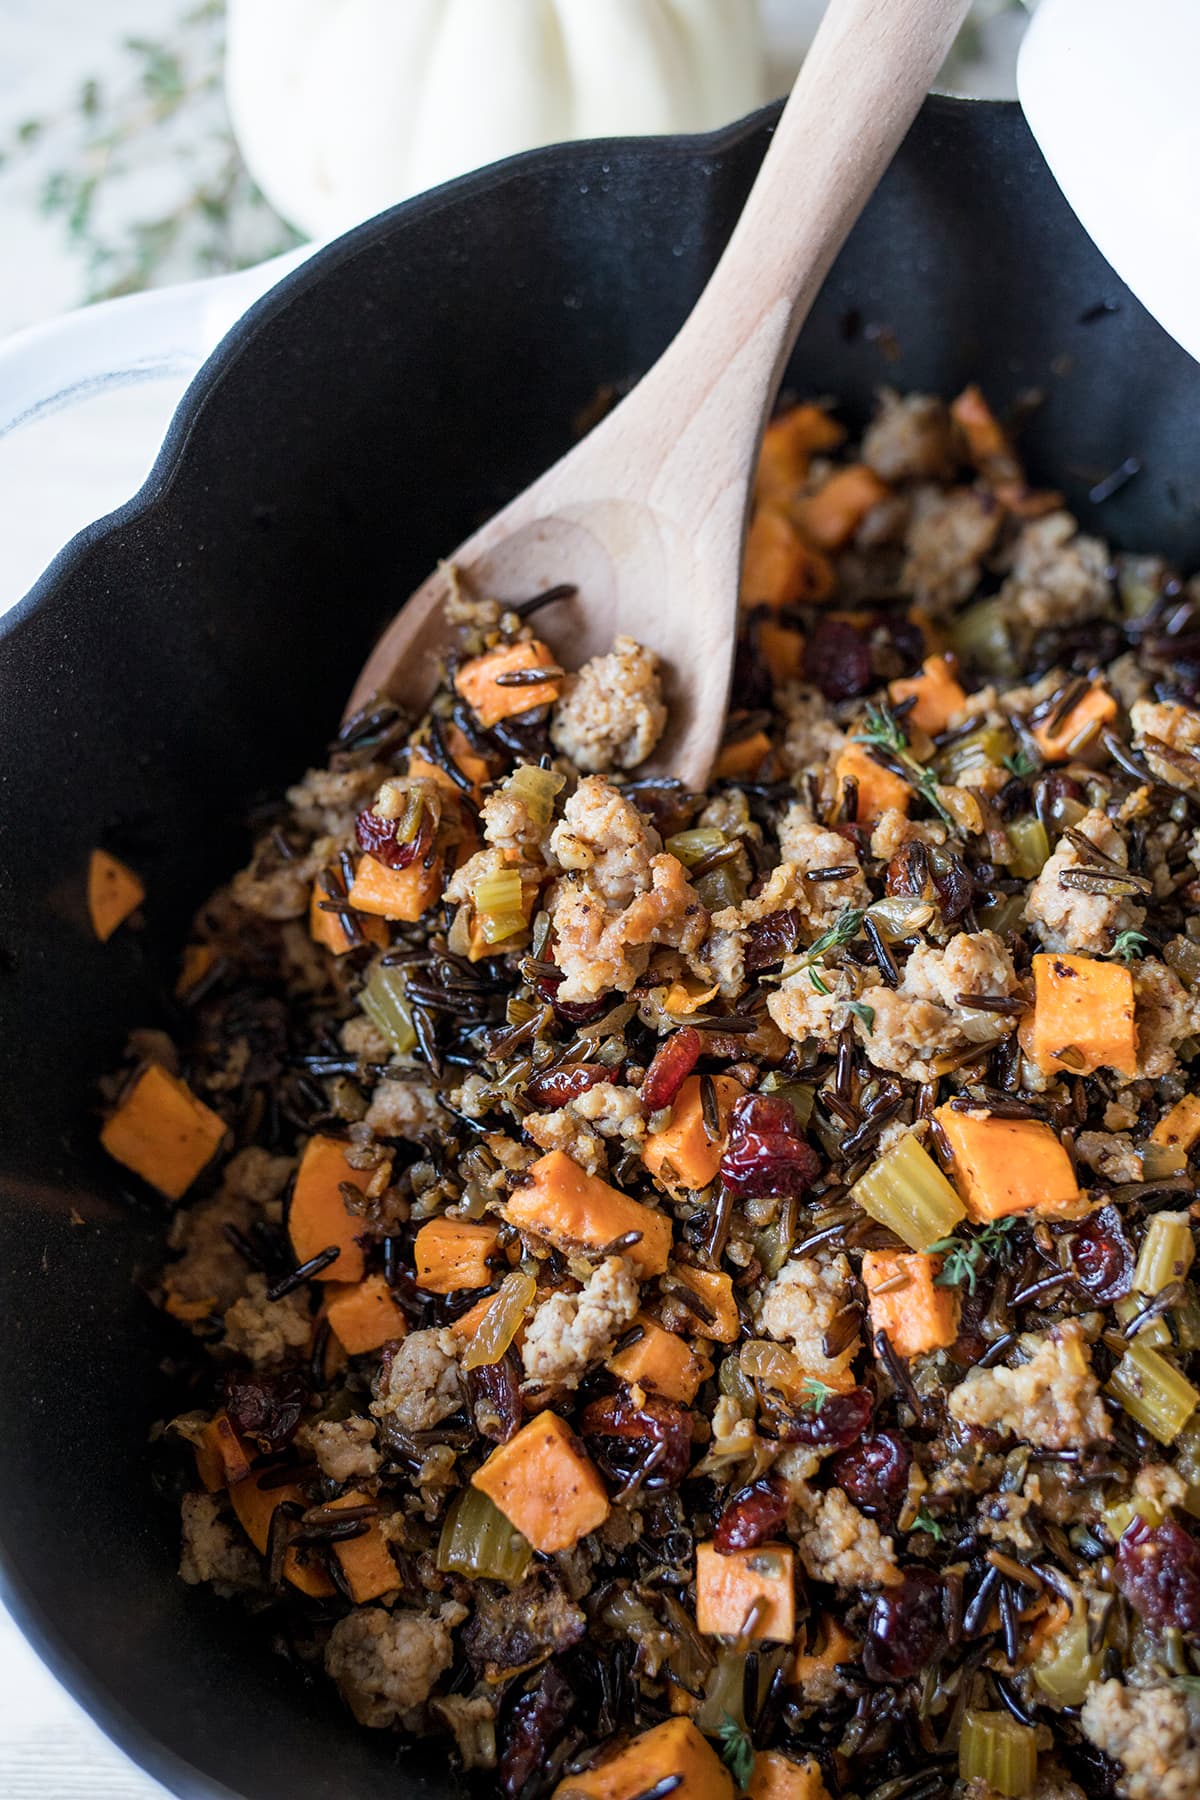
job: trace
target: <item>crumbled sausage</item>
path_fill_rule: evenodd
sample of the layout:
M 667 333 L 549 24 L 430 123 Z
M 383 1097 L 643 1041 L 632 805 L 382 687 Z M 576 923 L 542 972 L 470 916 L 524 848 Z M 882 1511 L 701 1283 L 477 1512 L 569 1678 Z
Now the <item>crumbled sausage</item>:
M 364 1014 L 359 1013 L 344 1022 L 339 1033 L 341 1043 L 346 1052 L 366 1062 L 382 1063 L 387 1061 L 392 1053 L 391 1043 L 379 1027 Z
M 822 767 L 833 759 L 845 744 L 845 737 L 833 718 L 830 708 L 818 689 L 802 684 L 788 684 L 780 696 L 780 704 L 786 723 L 785 737 L 780 752 L 781 763 L 789 774 Z
M 446 1328 L 415 1331 L 406 1336 L 378 1372 L 370 1412 L 407 1432 L 427 1431 L 463 1404 L 464 1387 L 457 1359 L 458 1342 L 453 1332 Z
M 1140 1180 L 1142 1174 L 1141 1161 L 1127 1133 L 1084 1131 L 1079 1133 L 1075 1145 L 1076 1157 L 1090 1169 L 1112 1183 Z
M 943 845 L 947 835 L 945 826 L 935 821 L 913 821 L 896 808 L 884 808 L 873 826 L 870 844 L 870 855 L 887 863 L 909 842 L 918 841 L 933 845 Z
M 499 1683 L 508 1673 L 566 1650 L 585 1636 L 587 1621 L 583 1611 L 569 1598 L 557 1569 L 540 1563 L 516 1586 L 508 1589 L 496 1583 L 482 1583 L 475 1595 L 475 1611 L 463 1634 L 463 1648 L 472 1666 L 491 1682 Z
M 889 388 L 881 390 L 877 414 L 862 437 L 862 459 L 883 480 L 891 484 L 911 480 L 937 481 L 950 479 L 955 470 L 956 459 L 950 415 L 944 401 L 937 396 L 915 393 L 902 396 Z
M 639 1305 L 639 1284 L 633 1267 L 627 1258 L 614 1256 L 597 1265 L 584 1288 L 576 1294 L 554 1293 L 539 1306 L 528 1327 L 521 1353 L 527 1377 L 541 1385 L 574 1388 L 590 1366 L 610 1354 L 618 1337 L 632 1322 Z
M 861 1344 L 857 1332 L 835 1358 L 825 1356 L 822 1338 L 852 1298 L 852 1276 L 846 1256 L 839 1254 L 827 1259 L 812 1257 L 786 1262 L 762 1296 L 761 1325 L 772 1337 L 788 1342 L 806 1373 L 823 1381 L 848 1369 Z
M 549 827 L 538 825 L 523 794 L 500 785 L 485 797 L 480 814 L 480 820 L 487 843 L 508 856 L 512 855 L 519 861 L 546 862 Z
M 374 1090 L 365 1118 L 366 1125 L 378 1136 L 402 1138 L 411 1141 L 430 1141 L 445 1129 L 446 1115 L 438 1103 L 433 1088 L 418 1080 L 385 1079 Z
M 607 1169 L 607 1152 L 600 1135 L 570 1107 L 566 1106 L 540 1114 L 530 1114 L 524 1122 L 525 1133 L 544 1152 L 558 1151 L 569 1157 L 589 1174 L 601 1174 Z
M 1142 925 L 1145 911 L 1125 896 L 1091 892 L 1061 883 L 1063 873 L 1088 866 L 1074 842 L 1063 836 L 1027 894 L 1024 916 L 1047 950 L 1071 953 L 1102 954 L 1110 950 L 1117 933 Z M 1128 867 L 1128 854 L 1123 836 L 1101 810 L 1091 810 L 1079 822 L 1076 829 L 1107 858 L 1123 867 Z
M 1076 522 L 1067 512 L 1058 511 L 1024 524 L 1013 548 L 1011 572 L 998 596 L 1008 616 L 1021 620 L 1032 633 L 1056 626 L 1077 625 L 1110 612 L 1113 594 L 1108 576 L 1109 554 L 1102 541 L 1078 533 Z
M 902 1578 L 895 1559 L 892 1539 L 882 1534 L 877 1524 L 858 1510 L 836 1486 L 820 1493 L 809 1491 L 796 1504 L 802 1519 L 795 1536 L 799 1555 L 810 1577 L 847 1590 L 898 1585 Z
M 244 1356 L 257 1367 L 270 1368 L 286 1362 L 292 1352 L 306 1347 L 311 1337 L 312 1325 L 307 1294 L 303 1288 L 274 1301 L 267 1298 L 268 1282 L 265 1275 L 253 1273 L 246 1278 L 244 1293 L 227 1310 L 224 1317 L 225 1345 L 233 1354 Z
M 1091 1686 L 1084 1703 L 1080 1722 L 1085 1735 L 1107 1756 L 1121 1764 L 1123 1773 L 1120 1790 L 1130 1800 L 1192 1800 L 1200 1790 L 1200 1735 L 1194 1713 L 1181 1689 L 1166 1685 L 1136 1688 L 1113 1679 Z
M 323 1419 L 301 1427 L 296 1440 L 311 1451 L 323 1475 L 339 1483 L 368 1479 L 377 1473 L 382 1458 L 375 1447 L 376 1425 L 370 1420 L 360 1416 L 336 1421 Z
M 1147 764 L 1157 778 L 1175 787 L 1191 788 L 1200 783 L 1200 712 L 1177 703 L 1161 703 L 1141 698 L 1130 708 L 1135 748 L 1144 754 Z
M 1067 1321 L 1043 1335 L 1028 1334 L 1020 1340 L 1030 1359 L 1017 1367 L 973 1368 L 951 1393 L 948 1404 L 951 1415 L 965 1424 L 989 1427 L 1043 1449 L 1079 1448 L 1111 1436 L 1111 1428 L 1081 1329 L 1075 1321 Z
M 562 868 L 585 879 L 600 898 L 613 907 L 625 907 L 650 885 L 652 860 L 663 848 L 658 834 L 624 793 L 603 778 L 595 775 L 585 778 L 566 802 L 562 818 L 552 834 L 551 847 Z
M 259 1588 L 264 1584 L 258 1557 L 227 1509 L 223 1494 L 187 1493 L 181 1499 L 181 1522 L 182 1536 L 179 1575 L 189 1586 L 209 1582 L 220 1594 Z
M 309 769 L 301 782 L 287 789 L 287 799 L 299 825 L 316 837 L 350 839 L 357 813 L 370 803 L 387 771 L 378 765 L 369 764 L 359 768 L 343 769 Z
M 846 908 L 862 908 L 869 904 L 871 896 L 861 871 L 856 850 L 843 836 L 809 821 L 804 808 L 792 805 L 779 824 L 779 841 L 781 860 L 806 876 L 826 868 L 849 867 L 853 873 L 839 880 L 819 882 L 803 881 L 796 885 L 796 898 L 785 903 L 797 905 L 805 916 L 805 922 L 814 936 L 826 931 Z
M 907 558 L 900 580 L 913 591 L 918 602 L 935 611 L 945 611 L 969 597 L 980 581 L 982 561 L 996 541 L 1004 513 L 992 494 L 973 488 L 944 489 L 934 487 L 919 489 L 914 497 L 913 511 L 907 538 Z
M 1188 993 L 1173 972 L 1157 959 L 1149 958 L 1133 964 L 1138 1077 L 1154 1079 L 1172 1073 L 1177 1066 L 1177 1047 L 1200 1028 L 1200 997 Z
M 657 744 L 666 723 L 667 709 L 663 702 L 658 657 L 628 636 L 617 636 L 610 653 L 592 658 L 574 675 L 567 678 L 551 724 L 551 738 L 557 749 L 584 772 L 605 772 L 615 768 L 630 769 L 644 761 Z
M 413 1724 L 440 1677 L 449 1669 L 454 1655 L 450 1630 L 466 1616 L 466 1608 L 454 1603 L 443 1607 L 439 1617 L 399 1608 L 391 1612 L 376 1606 L 359 1607 L 335 1624 L 325 1649 L 325 1668 L 360 1724 L 378 1728 L 400 1722 Z

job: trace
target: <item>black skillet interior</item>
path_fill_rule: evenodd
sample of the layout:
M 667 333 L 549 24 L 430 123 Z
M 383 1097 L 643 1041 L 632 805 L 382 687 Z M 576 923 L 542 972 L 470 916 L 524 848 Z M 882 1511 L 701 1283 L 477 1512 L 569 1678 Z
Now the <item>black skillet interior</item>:
M 243 850 L 246 808 L 317 757 L 374 631 L 445 549 L 563 450 L 597 386 L 644 370 L 687 312 L 731 227 L 768 137 L 771 114 L 707 140 L 582 145 L 536 154 L 374 220 L 319 258 L 241 324 L 189 391 L 154 475 L 137 501 L 69 547 L 0 636 L 4 745 L 0 792 L 0 1355 L 3 1367 L 0 1520 L 7 1597 L 53 1665 L 125 1747 L 180 1795 L 244 1794 L 250 1800 L 350 1800 L 388 1790 L 400 1759 L 405 1793 L 444 1795 L 454 1786 L 443 1745 L 400 1755 L 389 1737 L 363 1733 L 225 1606 L 174 1581 L 175 1517 L 151 1492 L 145 1427 L 160 1401 L 162 1336 L 133 1279 L 156 1256 L 164 1210 L 144 1193 L 131 1196 L 95 1149 L 94 1084 L 134 1023 L 160 1021 L 188 913 Z M 795 390 L 837 396 L 854 423 L 881 382 L 948 391 L 977 378 L 1001 409 L 1034 387 L 1046 397 L 1023 439 L 1034 477 L 1063 487 L 1083 518 L 1126 546 L 1160 547 L 1189 567 L 1200 563 L 1200 369 L 1155 326 L 1090 245 L 1061 199 L 1014 107 L 931 100 L 828 282 L 792 363 Z M 148 879 L 147 929 L 95 944 L 81 902 L 88 849 L 98 841 L 126 854 Z M 1087 490 L 1130 455 L 1144 468 L 1101 508 L 1088 504 Z

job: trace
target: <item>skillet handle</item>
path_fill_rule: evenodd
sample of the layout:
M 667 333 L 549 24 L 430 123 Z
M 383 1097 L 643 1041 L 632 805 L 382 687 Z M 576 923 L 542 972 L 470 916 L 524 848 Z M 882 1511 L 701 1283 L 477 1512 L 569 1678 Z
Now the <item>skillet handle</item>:
M 18 332 L 0 344 L 0 438 L 41 417 L 62 410 L 105 390 L 135 382 L 172 377 L 188 381 L 240 316 L 319 247 L 315 242 L 234 274 L 149 291 L 75 310 L 56 320 Z

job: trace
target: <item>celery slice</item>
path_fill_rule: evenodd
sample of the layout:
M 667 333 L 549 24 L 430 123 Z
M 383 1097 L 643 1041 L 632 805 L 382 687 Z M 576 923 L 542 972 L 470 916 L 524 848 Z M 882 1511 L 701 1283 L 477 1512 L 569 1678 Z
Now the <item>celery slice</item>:
M 1159 1212 L 1151 1217 L 1138 1258 L 1134 1275 L 1134 1286 L 1139 1293 L 1149 1296 L 1159 1293 L 1172 1282 L 1185 1278 L 1196 1254 L 1189 1215 L 1183 1212 Z
M 851 1197 L 874 1219 L 890 1229 L 915 1251 L 924 1251 L 939 1240 L 950 1236 L 967 1213 L 959 1196 L 914 1135 L 905 1135 L 869 1169 L 851 1189 Z
M 526 924 L 521 877 L 518 869 L 506 868 L 481 877 L 475 886 L 473 900 L 485 942 L 492 945 L 524 931 Z
M 1042 821 L 1035 817 L 1014 819 L 1006 828 L 1013 855 L 1010 865 L 1012 873 L 1020 880 L 1033 880 L 1039 875 L 1051 852 L 1048 834 Z
M 1153 1348 L 1170 1348 L 1173 1342 L 1170 1328 L 1162 1314 L 1145 1321 L 1134 1335 L 1140 1343 Z M 1124 1327 L 1145 1307 L 1145 1295 L 1133 1293 L 1117 1301 L 1114 1308 L 1117 1318 Z
M 690 869 L 714 852 L 725 847 L 727 841 L 724 833 L 717 828 L 693 828 L 675 834 L 667 838 L 665 844 L 665 850 Z
M 438 1545 L 437 1566 L 442 1573 L 457 1573 L 473 1579 L 490 1579 L 514 1585 L 523 1578 L 532 1557 L 531 1546 L 521 1533 L 517 1531 L 488 1497 L 476 1488 L 466 1487 L 448 1509 Z
M 1182 1374 L 1156 1350 L 1141 1343 L 1141 1333 L 1132 1340 L 1109 1380 L 1106 1391 L 1114 1395 L 1133 1419 L 1165 1445 L 1173 1443 L 1200 1403 L 1200 1393 Z
M 565 785 L 566 777 L 550 769 L 544 769 L 536 765 L 523 765 L 515 770 L 504 784 L 504 790 L 522 800 L 533 823 L 539 830 L 545 828 L 552 819 L 556 797 Z
M 1037 1777 L 1036 1730 L 1020 1724 L 1006 1713 L 967 1710 L 964 1715 L 959 1744 L 959 1774 L 965 1780 L 981 1780 L 1008 1800 L 1022 1800 L 1033 1793 Z
M 1042 1646 L 1032 1664 L 1033 1679 L 1049 1703 L 1056 1708 L 1080 1706 L 1085 1698 L 1088 1686 L 1100 1677 L 1103 1655 L 1101 1646 L 1089 1651 L 1089 1624 L 1087 1606 L 1078 1598 L 1065 1625 Z
M 416 1045 L 416 1035 L 406 994 L 404 969 L 377 964 L 358 996 L 361 1009 L 388 1041 L 395 1053 L 404 1055 Z

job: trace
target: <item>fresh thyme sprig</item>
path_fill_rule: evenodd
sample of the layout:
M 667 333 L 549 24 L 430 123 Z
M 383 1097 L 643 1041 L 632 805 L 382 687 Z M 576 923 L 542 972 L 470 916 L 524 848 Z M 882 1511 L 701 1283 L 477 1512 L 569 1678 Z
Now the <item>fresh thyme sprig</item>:
M 953 828 L 956 821 L 939 797 L 935 770 L 924 765 L 912 754 L 909 739 L 900 722 L 886 703 L 868 704 L 862 727 L 852 740 L 886 752 L 901 764 L 917 792 L 944 823 Z
M 1145 952 L 1149 939 L 1145 934 L 1135 929 L 1127 929 L 1118 933 L 1113 943 L 1111 955 L 1120 960 L 1128 962 L 1140 958 Z
M 864 914 L 861 910 L 846 908 L 839 916 L 832 927 L 817 937 L 807 948 L 802 958 L 794 967 L 807 970 L 813 987 L 822 994 L 828 994 L 830 990 L 821 977 L 816 967 L 817 960 L 831 950 L 843 947 L 854 939 L 862 929 Z
M 946 1536 L 945 1527 L 927 1511 L 923 1503 L 915 1516 L 910 1530 L 928 1532 L 936 1542 L 941 1542 Z
M 733 1778 L 739 1792 L 744 1792 L 748 1787 L 752 1776 L 755 1758 L 755 1747 L 750 1732 L 726 1712 L 719 1728 L 720 1755 Z
M 798 1395 L 798 1404 L 802 1410 L 819 1414 L 837 1390 L 815 1377 L 807 1376 Z
M 971 1294 L 975 1293 L 979 1274 L 985 1261 L 1006 1262 L 1011 1252 L 1009 1234 L 1016 1221 L 1011 1217 L 998 1220 L 986 1226 L 974 1237 L 967 1239 L 952 1236 L 940 1239 L 928 1246 L 929 1252 L 943 1254 L 946 1260 L 935 1280 L 937 1285 L 948 1286 L 966 1285 Z

